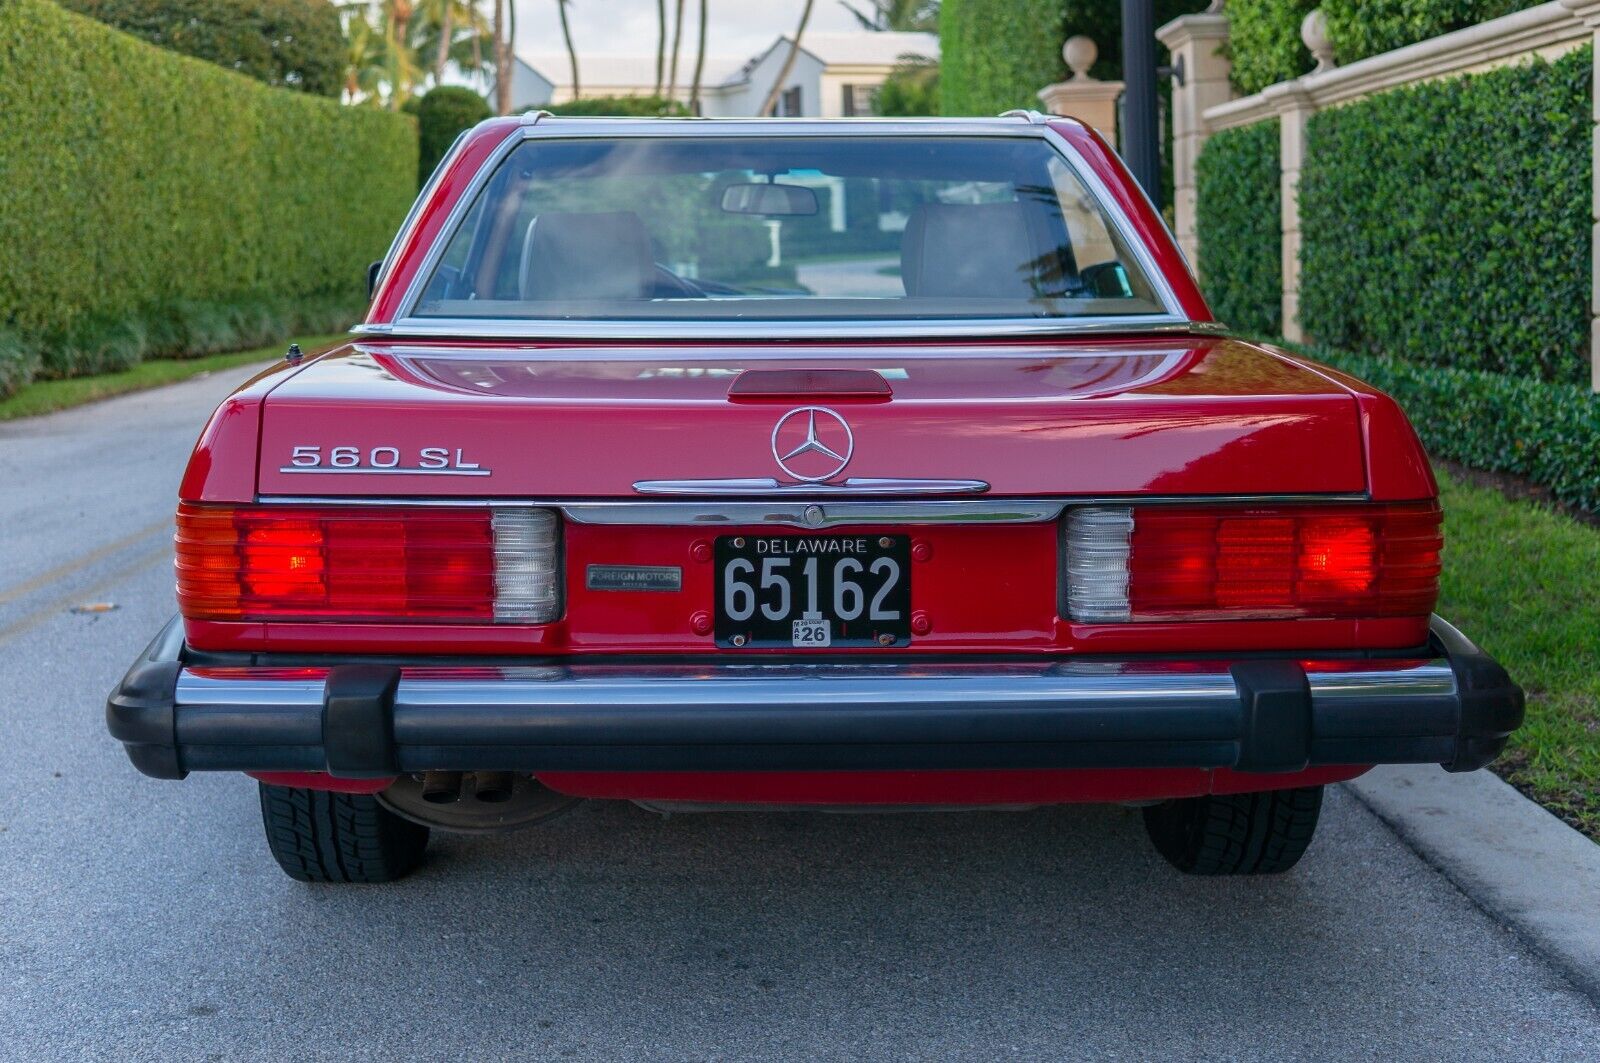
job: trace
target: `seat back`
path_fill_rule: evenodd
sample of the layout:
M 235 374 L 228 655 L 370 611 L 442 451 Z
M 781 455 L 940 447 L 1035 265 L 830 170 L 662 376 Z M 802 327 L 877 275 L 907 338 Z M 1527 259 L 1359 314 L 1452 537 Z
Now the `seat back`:
M 524 300 L 649 299 L 655 288 L 655 265 L 648 233 L 639 215 L 629 211 L 594 213 L 542 214 L 531 221 L 525 234 L 518 278 L 519 296 Z
M 1018 201 L 980 204 L 921 203 L 911 212 L 901 241 L 902 278 L 908 297 L 1035 299 L 1048 293 L 1046 277 L 1053 271 L 1046 267 L 1046 258 L 1055 251 L 1035 235 L 1040 226 L 1032 215 L 1035 204 Z

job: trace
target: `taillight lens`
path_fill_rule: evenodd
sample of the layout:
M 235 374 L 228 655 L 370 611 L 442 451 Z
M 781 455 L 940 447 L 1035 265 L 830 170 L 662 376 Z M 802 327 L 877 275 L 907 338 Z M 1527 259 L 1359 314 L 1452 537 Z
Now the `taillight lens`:
M 1306 505 L 1266 507 L 1232 505 L 1186 506 L 1079 507 L 1069 510 L 1064 527 L 1066 617 L 1085 623 L 1288 617 L 1372 618 L 1427 615 L 1437 600 L 1442 544 L 1440 509 L 1432 503 Z
M 176 546 L 179 605 L 186 618 L 210 620 L 335 620 L 546 623 L 560 614 L 559 519 L 553 511 L 530 508 L 203 506 L 183 504 L 178 510 Z

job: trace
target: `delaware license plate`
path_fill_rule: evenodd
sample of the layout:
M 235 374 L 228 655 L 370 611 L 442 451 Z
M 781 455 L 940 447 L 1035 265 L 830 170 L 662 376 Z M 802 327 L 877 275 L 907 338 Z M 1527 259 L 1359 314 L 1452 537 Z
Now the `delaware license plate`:
M 825 535 L 821 536 L 723 536 L 716 539 L 714 557 L 717 568 L 714 632 L 718 645 L 738 648 L 752 646 L 816 649 L 840 647 L 908 645 L 910 638 L 910 537 L 903 535 Z

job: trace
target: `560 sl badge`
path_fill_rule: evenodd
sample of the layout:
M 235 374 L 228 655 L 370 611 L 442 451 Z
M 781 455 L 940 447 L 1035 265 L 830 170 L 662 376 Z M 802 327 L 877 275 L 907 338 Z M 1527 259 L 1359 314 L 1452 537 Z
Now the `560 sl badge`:
M 492 471 L 464 458 L 463 448 L 423 447 L 415 451 L 415 458 L 408 464 L 402 462 L 406 456 L 400 448 L 392 446 L 359 447 L 355 446 L 337 446 L 326 448 L 316 445 L 298 445 L 291 448 L 290 464 L 280 467 L 279 472 L 293 474 L 375 474 L 489 476 Z

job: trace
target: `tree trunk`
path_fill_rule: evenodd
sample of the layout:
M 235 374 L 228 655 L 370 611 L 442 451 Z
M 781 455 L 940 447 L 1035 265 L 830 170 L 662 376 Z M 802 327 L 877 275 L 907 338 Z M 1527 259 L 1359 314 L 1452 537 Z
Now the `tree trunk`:
M 784 63 L 770 89 L 758 115 L 765 116 L 772 112 L 783 90 L 784 84 L 793 68 L 813 6 L 814 0 L 806 0 L 796 33 Z
M 511 0 L 495 0 L 493 27 L 493 45 L 495 69 L 495 89 L 497 114 L 505 115 L 510 113 L 512 96 L 512 67 L 510 59 L 510 47 L 506 37 L 506 5 Z
M 701 109 L 700 98 L 706 49 L 707 13 L 708 0 L 700 0 L 697 53 L 690 96 L 689 110 L 698 115 Z
M 452 21 L 454 0 L 445 0 L 441 17 L 440 38 L 434 64 L 434 83 L 436 87 L 441 84 L 445 66 L 448 61 L 453 28 Z
M 568 0 L 556 0 L 561 26 L 566 48 L 568 52 L 571 71 L 572 99 L 577 100 L 581 94 L 580 90 L 578 61 L 577 53 L 574 46 L 567 15 L 567 6 Z
M 658 16 L 658 36 L 654 87 L 653 94 L 660 98 L 663 89 L 665 70 L 665 58 L 667 39 L 667 32 L 665 0 L 657 0 Z
M 675 99 L 677 85 L 678 63 L 680 53 L 681 37 L 685 0 L 676 0 L 674 27 L 673 31 L 666 97 L 670 100 Z

